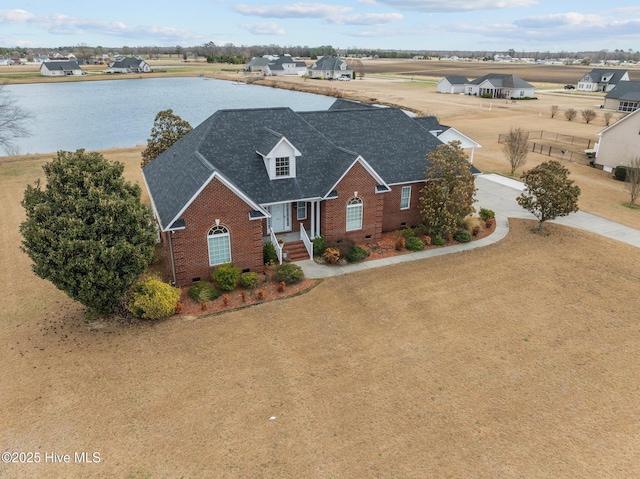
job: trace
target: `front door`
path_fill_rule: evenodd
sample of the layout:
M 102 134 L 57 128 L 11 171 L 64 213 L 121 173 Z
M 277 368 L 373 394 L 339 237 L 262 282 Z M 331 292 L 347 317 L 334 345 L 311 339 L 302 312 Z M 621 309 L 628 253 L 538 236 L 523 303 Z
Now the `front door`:
M 270 226 L 275 233 L 291 231 L 291 203 L 285 203 L 270 206 L 271 219 L 270 220 Z

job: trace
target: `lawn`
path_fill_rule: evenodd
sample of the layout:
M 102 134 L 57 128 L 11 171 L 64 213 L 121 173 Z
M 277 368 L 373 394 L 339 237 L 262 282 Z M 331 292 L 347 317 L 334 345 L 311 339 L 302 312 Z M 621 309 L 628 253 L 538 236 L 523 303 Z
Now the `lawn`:
M 0 274 L 3 305 L 0 327 L 0 436 L 3 451 L 41 452 L 40 464 L 0 464 L 1 477 L 247 477 L 363 477 L 640 477 L 640 369 L 640 334 L 637 297 L 640 280 L 640 249 L 558 225 L 548 225 L 549 236 L 531 234 L 532 222 L 511 219 L 509 236 L 493 246 L 329 279 L 303 295 L 213 317 L 124 325 L 104 321 L 85 323 L 83 308 L 31 273 L 28 257 L 20 252 L 19 225 L 24 216 L 20 202 L 25 186 L 41 176 L 41 166 L 52 154 L 0 160 Z M 432 109 L 442 120 L 484 144 L 476 153 L 476 164 L 486 171 L 507 171 L 496 137 L 512 124 L 585 136 L 602 126 L 547 119 L 548 106 L 557 100 L 563 105 L 588 105 L 589 100 L 560 97 L 506 107 L 495 103 L 491 111 L 478 100 L 430 92 L 368 79 L 336 83 L 347 92 Z M 625 208 L 623 187 L 604 173 L 580 164 L 567 164 L 583 190 L 580 208 L 638 228 L 638 212 Z M 125 162 L 127 179 L 139 181 L 140 148 L 107 152 L 107 157 Z M 73 464 L 74 452 L 99 452 L 98 464 Z M 44 453 L 70 454 L 72 464 L 44 463 Z M 545 160 L 533 155 L 527 168 Z

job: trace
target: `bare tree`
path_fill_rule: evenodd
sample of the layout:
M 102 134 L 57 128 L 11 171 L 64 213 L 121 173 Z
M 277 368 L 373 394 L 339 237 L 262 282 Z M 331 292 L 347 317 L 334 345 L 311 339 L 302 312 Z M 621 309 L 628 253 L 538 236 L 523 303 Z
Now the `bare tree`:
M 557 105 L 552 105 L 551 108 L 551 118 L 553 119 L 557 114 L 559 110 L 559 106 Z
M 594 110 L 590 109 L 584 109 L 586 110 L 581 110 L 581 115 L 584 121 L 588 124 L 597 117 L 597 114 Z
M 570 108 L 565 111 L 565 116 L 568 121 L 571 121 L 575 119 L 577 115 L 577 111 L 575 109 L 571 108 Z
M 628 166 L 626 169 L 626 179 L 625 188 L 630 195 L 630 206 L 633 208 L 638 207 L 635 203 L 640 195 L 640 157 L 636 157 L 630 161 Z
M 605 112 L 603 116 L 605 123 L 606 126 L 609 126 L 611 121 L 612 115 L 612 113 L 610 112 Z
M 25 137 L 29 135 L 29 131 L 24 124 L 31 118 L 30 114 L 18 106 L 14 99 L 10 98 L 4 91 L 4 85 L 0 85 L 0 145 L 8 152 L 15 152 L 13 140 L 17 138 Z
M 511 166 L 511 175 L 514 175 L 516 169 L 526 164 L 528 151 L 528 132 L 521 128 L 511 128 L 505 139 L 502 150 L 505 157 Z

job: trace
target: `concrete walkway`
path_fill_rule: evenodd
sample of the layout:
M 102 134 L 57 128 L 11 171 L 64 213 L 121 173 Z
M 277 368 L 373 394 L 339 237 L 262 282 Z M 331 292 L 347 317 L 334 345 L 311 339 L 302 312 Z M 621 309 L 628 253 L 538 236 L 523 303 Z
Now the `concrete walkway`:
M 395 264 L 464 251 L 497 243 L 505 237 L 509 230 L 508 217 L 530 219 L 537 220 L 534 216 L 525 210 L 517 203 L 516 199 L 525 188 L 521 182 L 493 174 L 476 176 L 477 197 L 476 209 L 485 208 L 493 210 L 496 214 L 496 228 L 493 234 L 480 240 L 444 247 L 410 253 L 377 260 L 373 260 L 342 266 L 331 266 L 318 264 L 312 260 L 299 261 L 295 264 L 301 266 L 307 278 L 322 278 L 350 273 Z M 573 227 L 596 233 L 631 245 L 640 248 L 640 230 L 627 227 L 611 221 L 580 211 L 552 222 Z

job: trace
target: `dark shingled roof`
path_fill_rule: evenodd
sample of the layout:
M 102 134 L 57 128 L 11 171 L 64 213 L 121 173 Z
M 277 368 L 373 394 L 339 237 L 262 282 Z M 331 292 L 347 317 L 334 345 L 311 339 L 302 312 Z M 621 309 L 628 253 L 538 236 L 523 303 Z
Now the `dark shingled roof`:
M 118 61 L 114 62 L 111 68 L 133 68 L 131 69 L 138 68 L 142 64 L 143 60 L 133 57 L 128 57 Z
M 288 108 L 219 110 L 166 151 L 143 168 L 143 174 L 163 229 L 168 229 L 191 200 L 206 184 L 213 174 L 218 173 L 257 205 L 325 197 L 360 154 L 388 184 L 421 181 L 424 177 L 427 164 L 426 154 L 442 143 L 417 121 L 397 108 L 379 108 L 366 106 L 353 109 L 297 113 Z M 296 158 L 296 177 L 273 180 L 269 178 L 263 159 L 258 153 L 268 154 L 284 136 L 302 155 Z M 247 206 L 247 213 L 255 215 L 255 207 Z
M 353 70 L 350 66 L 346 65 L 345 71 L 340 68 L 344 61 L 343 59 L 337 57 L 327 56 L 323 56 L 322 58 L 318 59 L 310 69 L 315 71 L 316 70 L 323 71 L 327 70 L 334 71 L 338 71 L 342 70 L 346 73 L 352 72 Z
M 377 108 L 380 108 L 376 106 L 362 103 L 350 100 L 344 99 L 337 99 L 329 108 L 330 111 L 337 110 L 366 109 Z
M 434 116 L 425 116 L 423 117 L 417 117 L 413 119 L 420 124 L 426 129 L 431 132 L 434 131 L 443 131 L 449 128 L 445 127 L 439 123 L 438 119 Z
M 47 61 L 43 63 L 49 71 L 64 71 L 77 70 L 81 70 L 77 61 L 75 60 L 71 60 L 67 61 Z
M 469 83 L 479 85 L 485 81 L 489 81 L 493 85 L 496 87 L 513 88 L 534 88 L 534 86 L 514 75 L 508 74 L 502 74 L 492 73 L 483 76 L 474 80 Z
M 468 78 L 461 76 L 446 76 L 445 78 L 449 83 L 453 85 L 456 84 L 465 84 L 469 83 L 469 82 Z
M 621 81 L 604 97 L 607 99 L 614 99 L 630 101 L 640 101 L 640 81 Z
M 628 70 L 620 69 L 601 69 L 597 68 L 592 70 L 584 77 L 589 76 L 593 82 L 598 83 L 603 83 L 602 77 L 605 77 L 609 75 L 613 75 L 605 83 L 609 83 L 614 84 L 618 83 Z

